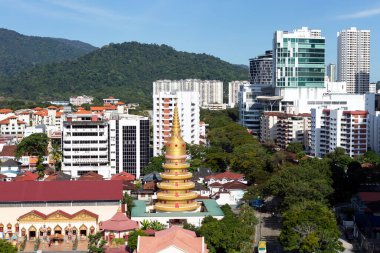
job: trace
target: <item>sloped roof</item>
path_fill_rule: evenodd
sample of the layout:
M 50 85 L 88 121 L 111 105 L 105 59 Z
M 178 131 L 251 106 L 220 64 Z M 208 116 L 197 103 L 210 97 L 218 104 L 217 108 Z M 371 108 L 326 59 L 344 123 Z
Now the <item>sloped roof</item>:
M 233 182 L 229 182 L 222 185 L 222 188 L 227 189 L 241 189 L 243 190 L 248 188 L 248 186 L 247 185 L 242 183 L 238 181 L 231 181 Z
M 112 176 L 111 179 L 112 180 L 116 180 L 131 181 L 135 180 L 136 177 L 132 174 L 124 171 Z
M 128 218 L 125 214 L 121 212 L 117 212 L 112 218 L 106 221 L 100 223 L 100 228 L 101 230 L 120 231 L 127 231 L 136 229 L 139 227 L 139 223 L 137 221 L 133 221 Z
M 122 191 L 122 181 L 112 181 L 108 180 L 106 181 L 28 181 L 0 182 L 0 202 L 32 202 L 71 201 L 119 201 L 123 198 Z
M 2 125 L 7 124 L 9 124 L 11 119 L 15 119 L 17 120 L 17 124 L 27 124 L 23 121 L 19 120 L 18 121 L 16 116 L 15 116 L 11 116 L 5 119 L 0 121 L 1 126 Z
M 19 217 L 18 220 L 31 214 L 35 214 L 40 217 L 44 219 L 46 219 L 54 215 L 59 214 L 67 218 L 71 219 L 79 215 L 80 214 L 85 213 L 95 218 L 98 218 L 98 215 L 89 211 L 85 209 L 83 209 L 79 211 L 72 214 L 70 214 L 61 210 L 57 210 L 51 213 L 47 214 L 45 214 L 36 210 L 33 210 Z
M 187 230 L 177 226 L 172 226 L 171 228 L 164 230 L 156 232 L 154 237 L 143 236 L 139 236 L 138 241 L 137 249 L 137 253 L 152 253 L 159 252 L 170 247 L 174 247 L 188 253 L 207 253 L 208 251 L 207 246 L 204 241 L 204 237 L 197 237 L 194 231 Z
M 4 109 L 0 109 L 0 114 L 6 114 L 14 112 L 13 111 L 13 110 L 6 108 L 2 108 Z
M 229 172 L 231 171 L 227 171 L 225 172 L 212 175 L 206 176 L 205 179 L 208 180 L 212 179 L 212 178 L 221 180 L 225 178 L 225 179 L 232 180 L 239 180 L 244 178 L 244 175 L 239 173 Z
M 103 180 L 103 176 L 98 174 L 98 173 L 91 171 L 85 174 L 81 175 L 78 179 L 79 180 Z
M 38 179 L 39 177 L 40 176 L 36 173 L 33 173 L 29 171 L 26 171 L 22 174 L 17 175 L 14 179 L 14 181 L 34 181 Z
M 123 190 L 135 190 L 136 188 L 135 184 L 130 181 L 123 181 Z
M 143 189 L 146 190 L 155 190 L 157 189 L 156 184 L 156 182 L 155 181 L 152 181 L 148 182 L 143 185 Z
M 3 148 L 1 152 L 0 151 L 0 156 L 3 156 L 14 157 L 16 153 L 16 150 L 17 146 L 15 145 L 5 145 L 7 146 L 3 146 Z
M 12 159 L 8 159 L 8 160 L 0 164 L 0 167 L 19 167 L 21 163 L 18 162 Z
M 155 180 L 160 181 L 162 180 L 160 176 L 160 173 L 155 171 L 153 172 L 148 174 L 143 177 L 143 181 L 147 182 Z
M 67 180 L 71 180 L 71 176 L 62 172 L 63 171 L 60 171 L 56 172 L 50 175 L 46 178 L 45 177 L 44 181 L 58 181 Z

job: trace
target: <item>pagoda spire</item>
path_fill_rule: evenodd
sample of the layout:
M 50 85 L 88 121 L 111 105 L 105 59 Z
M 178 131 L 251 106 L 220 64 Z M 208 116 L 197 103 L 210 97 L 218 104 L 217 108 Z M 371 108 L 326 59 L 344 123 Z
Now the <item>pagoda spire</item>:
M 174 109 L 171 133 L 170 137 L 166 144 L 165 162 L 163 166 L 164 172 L 160 174 L 163 181 L 157 185 L 160 190 L 157 195 L 157 201 L 154 208 L 158 211 L 169 212 L 192 211 L 196 210 L 199 206 L 195 200 L 198 195 L 191 190 L 196 186 L 191 180 L 193 174 L 187 171 L 190 166 L 186 161 L 187 156 L 186 153 L 186 144 L 181 135 L 180 120 L 177 106 Z

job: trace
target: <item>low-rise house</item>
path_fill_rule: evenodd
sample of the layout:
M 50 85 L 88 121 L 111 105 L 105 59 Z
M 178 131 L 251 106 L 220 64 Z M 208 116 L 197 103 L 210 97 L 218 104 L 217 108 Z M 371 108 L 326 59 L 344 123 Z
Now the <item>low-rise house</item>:
M 204 168 L 200 167 L 202 168 L 197 168 L 193 173 L 193 181 L 200 183 L 204 183 L 206 177 L 212 175 L 213 173 L 211 169 L 209 168 Z
M 380 202 L 380 192 L 360 192 L 354 196 L 351 200 L 351 204 L 356 214 L 364 214 L 367 210 L 369 204 L 376 202 Z
M 139 253 L 173 252 L 174 253 L 208 253 L 207 245 L 205 241 L 204 237 L 197 237 L 196 233 L 192 231 L 184 229 L 177 226 L 173 226 L 168 229 L 156 232 L 154 237 L 150 236 L 138 236 L 138 242 L 136 252 Z
M 8 177 L 9 178 L 13 178 L 17 176 L 20 172 L 20 163 L 14 160 L 10 159 L 0 164 L 0 173 Z
M 235 206 L 241 203 L 244 195 L 248 187 L 247 185 L 242 183 L 238 181 L 233 181 L 222 185 L 219 192 L 216 193 L 214 197 L 219 205 L 222 205 L 227 204 L 233 206 Z
M 137 178 L 132 174 L 124 171 L 122 172 L 121 172 L 117 174 L 112 176 L 111 179 L 112 180 L 121 180 L 125 182 L 128 181 L 133 181 Z
M 209 198 L 211 194 L 211 193 L 210 189 L 205 186 L 204 184 L 197 182 L 195 182 L 195 186 L 194 190 L 198 195 L 201 198 Z
M 39 176 L 37 173 L 33 173 L 29 171 L 26 171 L 22 173 L 17 175 L 14 179 L 14 181 L 38 181 L 36 180 L 40 177 Z
M 226 172 L 210 175 L 205 177 L 205 181 L 207 184 L 211 184 L 217 182 L 221 184 L 223 184 L 234 181 L 238 181 L 245 184 L 248 182 L 244 179 L 244 175 L 239 173 L 229 172 L 231 171 L 226 171 Z

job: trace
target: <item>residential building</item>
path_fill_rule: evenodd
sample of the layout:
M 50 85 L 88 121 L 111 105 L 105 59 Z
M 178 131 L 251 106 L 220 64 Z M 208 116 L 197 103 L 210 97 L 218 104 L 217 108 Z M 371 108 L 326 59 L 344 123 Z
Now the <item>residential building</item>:
M 326 71 L 327 81 L 332 82 L 336 82 L 337 78 L 336 77 L 336 65 L 334 64 L 328 64 L 326 68 Z
M 206 129 L 209 125 L 202 121 L 199 124 L 199 144 L 207 146 L 208 144 L 207 136 L 207 132 Z
M 209 104 L 223 104 L 223 82 L 216 80 L 210 80 L 188 79 L 183 80 L 158 80 L 153 83 L 153 95 L 159 95 L 160 92 L 190 91 L 199 93 L 199 106 L 206 106 Z
M 26 123 L 20 120 L 18 120 L 17 116 L 11 116 L 9 117 L 4 119 L 0 121 L 0 135 L 3 136 L 14 137 L 18 139 L 19 139 L 23 138 L 25 130 L 25 127 Z
M 149 120 L 147 117 L 125 114 L 116 114 L 111 116 L 111 118 L 108 122 L 109 126 L 109 140 L 110 166 L 111 174 L 117 174 L 123 172 L 127 172 L 133 174 L 138 180 L 143 174 L 143 169 L 149 162 L 149 143 L 150 139 L 149 124 Z
M 352 26 L 350 29 L 343 30 L 337 33 L 337 66 L 338 64 L 337 73 L 338 81 L 343 81 L 347 83 L 347 93 L 356 93 L 363 94 L 369 91 L 370 69 L 370 30 L 359 30 Z
M 178 91 L 176 92 L 160 92 L 156 95 L 153 95 L 153 155 L 157 156 L 162 154 L 162 149 L 169 138 L 172 124 L 172 119 L 174 112 L 174 107 L 177 106 L 178 108 L 181 125 L 181 134 L 186 143 L 193 144 L 199 144 L 199 96 L 198 92 L 182 91 Z
M 310 30 L 306 27 L 291 32 L 285 31 L 276 31 L 274 35 L 273 46 L 273 80 L 275 87 L 288 88 L 295 88 L 299 87 L 306 88 L 324 88 L 325 64 L 325 38 L 321 36 L 321 30 Z
M 63 122 L 62 145 L 63 152 L 62 171 L 70 175 L 75 178 L 90 171 L 96 172 L 108 178 L 113 174 L 116 174 L 116 168 L 112 172 L 109 167 L 109 136 L 108 123 L 102 120 L 96 115 L 95 115 L 85 111 L 79 114 L 73 114 L 68 117 L 67 121 Z
M 115 105 L 119 102 L 120 99 L 117 99 L 111 96 L 110 97 L 103 99 L 103 104 L 106 105 L 108 104 Z
M 228 85 L 228 103 L 229 107 L 234 108 L 238 103 L 238 93 L 240 89 L 240 86 L 244 85 L 248 85 L 250 83 L 247 81 L 230 81 Z
M 253 84 L 261 84 L 272 85 L 273 83 L 273 55 L 272 50 L 268 50 L 263 54 L 249 60 L 250 62 L 250 83 Z
M 270 140 L 275 142 L 278 146 L 282 148 L 286 148 L 290 142 L 297 142 L 302 143 L 304 147 L 308 148 L 309 144 L 309 140 L 310 124 L 311 114 L 289 114 L 282 112 L 264 112 L 261 117 L 260 126 L 261 135 L 260 133 L 260 140 L 263 142 Z
M 364 154 L 367 150 L 368 112 L 363 110 L 350 111 L 339 109 L 332 110 L 328 109 L 313 108 L 311 111 L 311 131 L 310 150 L 311 154 L 318 157 L 322 157 L 328 153 L 333 152 L 338 147 L 344 148 L 347 155 L 353 157 Z
M 70 103 L 71 104 L 75 106 L 81 106 L 83 104 L 92 104 L 92 102 L 94 98 L 91 96 L 82 95 L 80 96 L 76 96 L 70 97 L 69 101 Z
M 201 109 L 214 110 L 226 110 L 227 108 L 227 104 L 209 104 L 201 106 L 203 108 Z
M 227 171 L 225 172 L 219 173 L 206 176 L 204 180 L 205 183 L 207 183 L 207 185 L 215 183 L 219 183 L 219 184 L 223 185 L 230 182 L 237 181 L 244 184 L 247 184 L 247 181 L 245 179 L 243 174 Z
M 6 108 L 2 108 L 4 109 L 0 109 L 0 121 L 10 117 L 13 116 L 14 116 L 14 114 L 13 110 Z
M 216 202 L 221 206 L 226 204 L 232 206 L 236 206 L 242 203 L 243 201 L 243 197 L 248 187 L 247 185 L 242 183 L 238 181 L 234 181 L 223 184 L 220 188 L 218 192 L 214 193 L 211 197 L 216 199 Z
M 369 83 L 369 88 L 368 92 L 371 93 L 377 93 L 376 87 L 377 83 Z

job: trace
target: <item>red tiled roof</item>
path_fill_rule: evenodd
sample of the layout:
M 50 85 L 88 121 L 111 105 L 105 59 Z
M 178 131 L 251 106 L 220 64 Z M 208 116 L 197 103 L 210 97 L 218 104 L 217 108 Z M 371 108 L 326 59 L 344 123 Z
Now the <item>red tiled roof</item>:
M 46 108 L 50 109 L 57 109 L 57 107 L 52 105 Z
M 227 171 L 222 173 L 206 176 L 205 179 L 208 180 L 209 180 L 213 178 L 216 179 L 220 179 L 220 180 L 224 178 L 231 180 L 237 180 L 245 178 L 243 174 L 235 173 L 228 171 Z
M 81 175 L 78 179 L 79 180 L 103 180 L 103 176 L 98 174 L 98 173 L 91 171 L 85 174 Z
M 154 237 L 146 236 L 139 236 L 138 238 L 137 253 L 152 253 L 159 252 L 172 246 L 184 252 L 191 253 L 200 253 L 198 252 L 208 253 L 207 245 L 205 243 L 203 237 L 197 237 L 194 231 L 187 230 L 177 226 L 173 226 L 168 229 L 156 232 Z
M 91 106 L 90 109 L 92 111 L 104 111 L 106 108 L 102 106 Z
M 135 180 L 135 176 L 134 175 L 124 171 L 112 176 L 111 179 L 112 180 L 116 180 L 131 181 Z
M 130 181 L 123 181 L 123 190 L 135 190 L 136 188 L 135 184 L 134 184 Z
M 118 104 L 116 105 L 125 105 L 125 103 L 120 101 L 116 103 Z
M 137 221 L 133 221 L 128 218 L 125 214 L 121 212 L 117 212 L 112 218 L 106 221 L 100 223 L 100 229 L 102 230 L 121 231 L 127 231 L 136 229 L 139 227 L 139 223 Z
M 0 109 L 0 114 L 6 114 L 14 112 L 12 110 L 7 108 L 2 108 L 4 109 Z
M 360 199 L 364 202 L 375 202 L 380 201 L 380 192 L 359 192 L 358 194 Z
M 9 124 L 11 119 L 17 119 L 17 117 L 15 116 L 11 116 L 5 119 L 0 121 L 0 124 Z M 17 120 L 17 124 L 26 124 L 26 123 L 20 120 Z
M 90 111 L 84 110 L 80 110 L 78 111 L 74 114 L 92 114 L 92 112 Z
M 14 179 L 14 181 L 36 181 L 39 177 L 40 176 L 36 173 L 33 173 L 29 171 L 26 171 L 22 174 L 17 175 Z
M 0 178 L 7 178 L 7 176 L 2 174 L 0 174 Z
M 243 189 L 243 190 L 248 188 L 248 186 L 247 185 L 242 183 L 238 181 L 233 181 L 231 182 L 226 183 L 221 186 L 225 189 Z
M 39 107 L 37 107 L 32 110 L 36 111 L 40 111 L 44 109 L 40 107 Z
M 368 113 L 367 111 L 361 110 L 358 110 L 354 111 L 343 111 L 343 114 L 354 115 L 367 115 Z
M 223 184 L 216 182 L 213 183 L 208 185 L 208 186 L 213 187 L 222 187 L 223 185 Z
M 143 189 L 146 190 L 155 190 L 156 188 L 156 183 L 153 179 L 153 181 L 148 182 L 143 185 Z
M 0 156 L 5 156 L 14 157 L 15 155 L 17 146 L 15 145 L 5 145 L 7 146 L 3 146 L 3 148 L 1 152 L 0 151 Z
M 122 199 L 122 181 L 27 181 L 19 182 L 15 182 L 0 182 L 0 202 L 34 202 L 38 201 L 43 202 L 58 201 L 96 201 L 109 200 L 118 201 Z

